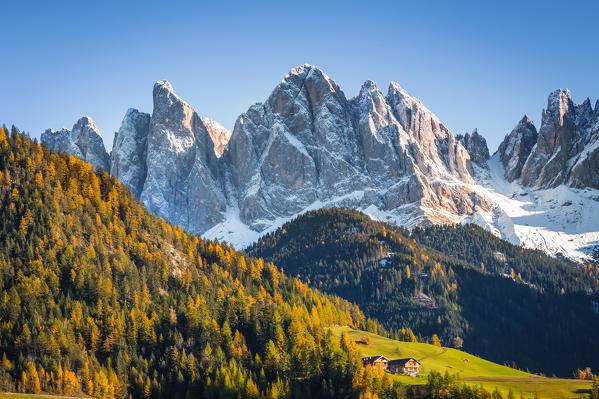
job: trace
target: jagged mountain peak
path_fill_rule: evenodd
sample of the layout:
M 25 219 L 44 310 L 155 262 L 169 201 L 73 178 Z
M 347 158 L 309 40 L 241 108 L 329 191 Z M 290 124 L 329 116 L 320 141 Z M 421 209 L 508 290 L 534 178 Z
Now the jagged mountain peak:
M 526 113 L 520 120 L 518 123 L 518 125 L 530 125 L 534 126 L 534 122 Z
M 394 119 L 392 115 L 386 99 L 381 92 L 375 82 L 371 80 L 366 80 L 361 87 L 358 95 L 350 100 L 351 103 L 360 108 L 356 111 L 375 120 L 371 121 L 376 125 L 373 129 L 377 129 L 384 125 L 388 125 L 389 122 L 387 121 L 390 117 Z
M 106 171 L 110 171 L 109 156 L 105 149 L 101 134 L 91 117 L 85 116 L 77 121 L 71 130 L 64 128 L 58 131 L 48 129 L 42 133 L 41 140 L 46 143 L 51 150 L 59 151 L 63 151 L 79 157 L 89 163 L 95 168 L 100 167 Z
M 547 110 L 562 109 L 562 110 L 567 109 L 567 107 L 573 103 L 572 97 L 569 89 L 557 89 L 550 93 L 548 97 L 548 101 Z
M 486 167 L 486 163 L 489 159 L 489 152 L 486 140 L 483 136 L 479 134 L 477 129 L 475 128 L 470 135 L 468 132 L 464 135 L 459 135 L 455 138 L 460 142 L 468 152 L 470 156 L 471 161 L 482 167 Z
M 323 70 L 316 66 L 308 64 L 304 64 L 304 65 L 291 69 L 281 82 L 281 83 L 296 84 L 300 84 L 305 81 L 309 79 L 320 81 L 326 81 L 332 87 L 338 88 L 338 86 Z
M 101 136 L 100 132 L 98 128 L 95 124 L 92 118 L 88 116 L 83 116 L 76 122 L 73 128 L 73 130 L 77 129 L 81 129 L 87 127 L 93 132 L 97 134 L 99 136 Z
M 360 93 L 364 92 L 379 91 L 379 90 L 376 83 L 374 81 L 370 80 L 366 80 L 362 85 L 360 91 Z
M 153 98 L 154 108 L 153 115 L 159 115 L 164 112 L 181 112 L 185 113 L 184 119 L 189 120 L 194 112 L 193 108 L 178 96 L 176 95 L 172 85 L 166 80 L 155 82 L 153 89 Z M 181 116 L 175 115 L 171 115 L 171 117 L 179 118 Z
M 99 129 L 91 117 L 85 116 L 79 119 L 74 125 L 72 131 L 72 135 L 76 137 L 83 134 L 82 139 L 87 140 L 89 136 L 89 138 L 97 142 L 99 139 L 101 142 L 101 134 Z M 102 144 L 102 148 L 104 147 Z
M 154 108 L 148 125 L 146 155 L 146 174 L 140 198 L 151 211 L 164 218 L 182 226 L 193 232 L 203 231 L 212 224 L 220 220 L 220 214 L 224 209 L 224 197 L 216 180 L 217 166 L 217 157 L 215 151 L 215 145 L 206 126 L 196 111 L 188 104 L 175 94 L 172 85 L 164 80 L 154 84 L 153 95 Z
M 391 81 L 388 87 L 388 92 L 386 97 L 389 99 L 394 99 L 393 103 L 397 103 L 398 100 L 408 105 L 416 105 L 426 111 L 432 114 L 432 112 L 424 106 L 424 104 L 417 98 L 412 96 L 396 82 Z
M 144 113 L 134 108 L 129 108 L 126 112 L 118 132 L 115 133 L 110 159 L 111 164 L 110 169 L 112 175 L 117 177 L 120 181 L 128 186 L 136 197 L 139 198 L 142 192 L 147 172 L 146 164 L 147 156 L 147 143 L 149 131 L 150 118 L 150 114 Z
M 391 81 L 389 84 L 388 89 L 388 93 L 390 93 L 393 91 L 403 91 L 403 90 L 400 84 L 394 81 Z
M 581 105 L 583 106 L 581 107 L 592 109 L 591 101 L 589 97 L 587 97 L 583 102 Z
M 559 89 L 549 93 L 547 107 L 542 113 L 542 121 L 536 144 L 532 150 L 522 170 L 522 183 L 527 186 L 542 188 L 555 187 L 565 183 L 580 187 L 585 185 L 599 188 L 595 179 L 590 177 L 594 174 L 574 164 L 578 162 L 574 158 L 581 154 L 589 140 L 594 121 L 593 111 L 589 100 L 579 104 L 574 103 L 569 90 Z M 592 165 L 594 161 L 588 164 Z M 589 161 L 585 155 L 585 159 Z
M 436 115 L 432 112 L 417 98 L 412 96 L 397 83 L 392 81 L 389 85 L 386 99 L 406 131 L 414 130 L 415 126 L 412 126 L 413 116 L 417 114 L 424 116 L 437 127 L 441 127 L 442 124 Z M 444 137 L 447 134 L 442 133 Z M 439 131 L 436 127 L 434 130 Z
M 300 66 L 292 68 L 285 76 L 283 80 L 284 81 L 289 78 L 293 76 L 305 76 L 308 74 L 313 72 L 325 78 L 330 79 L 324 72 L 323 70 L 316 66 L 311 64 L 306 63 Z
M 68 133 L 71 131 L 67 128 L 64 128 L 64 127 L 59 130 L 55 130 L 51 128 L 46 129 L 43 133 L 42 131 L 42 136 L 57 135 Z M 42 139 L 42 142 L 46 142 L 46 141 Z
M 532 149 L 536 145 L 538 133 L 533 121 L 526 115 L 524 115 L 513 130 L 504 138 L 497 151 L 504 167 L 504 177 L 509 183 L 521 177 L 522 169 Z
M 174 94 L 174 90 L 172 84 L 167 80 L 160 80 L 155 83 L 153 89 L 155 91 L 162 91 L 173 92 Z
M 546 108 L 542 111 L 542 121 L 551 121 L 559 124 L 563 123 L 562 117 L 571 111 L 574 105 L 570 91 L 567 89 L 556 89 L 548 95 L 547 104 Z M 543 122 L 540 129 L 543 130 Z
M 290 71 L 281 82 L 272 92 L 267 102 L 271 108 L 275 113 L 288 115 L 292 113 L 303 112 L 312 112 L 322 105 L 332 96 L 336 97 L 341 102 L 345 102 L 345 95 L 336 82 L 327 75 L 319 68 L 311 65 L 305 64 Z

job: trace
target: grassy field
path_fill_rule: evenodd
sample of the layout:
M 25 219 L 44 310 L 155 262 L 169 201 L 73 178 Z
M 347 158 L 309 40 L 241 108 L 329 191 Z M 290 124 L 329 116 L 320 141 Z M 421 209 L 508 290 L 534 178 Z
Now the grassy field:
M 351 338 L 361 342 L 363 336 L 369 336 L 373 342 L 369 345 L 358 344 L 363 356 L 377 355 L 381 354 L 390 359 L 412 357 L 418 360 L 421 364 L 421 377 L 394 376 L 395 381 L 405 384 L 426 384 L 426 375 L 431 370 L 436 370 L 443 373 L 447 370 L 452 374 L 459 373 L 463 381 L 470 384 L 482 385 L 489 390 L 499 389 L 505 396 L 511 387 L 517 398 L 522 394 L 527 398 L 533 397 L 535 393 L 541 398 L 577 398 L 590 391 L 591 382 L 571 379 L 562 379 L 541 377 L 494 363 L 455 349 L 437 347 L 429 344 L 401 342 L 347 327 L 330 327 L 336 335 L 341 335 L 342 331 L 347 331 Z

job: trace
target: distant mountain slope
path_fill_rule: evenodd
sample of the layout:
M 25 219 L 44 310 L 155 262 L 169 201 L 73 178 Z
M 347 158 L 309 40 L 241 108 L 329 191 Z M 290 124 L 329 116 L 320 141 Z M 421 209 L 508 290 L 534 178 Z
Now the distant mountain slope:
M 358 307 L 338 298 L 322 294 L 281 273 L 273 264 L 249 257 L 226 246 L 191 235 L 148 212 L 124 185 L 106 173 L 95 173 L 91 165 L 78 158 L 50 151 L 15 130 L 0 129 L 0 340 L 0 386 L 3 391 L 36 393 L 40 391 L 78 397 L 90 395 L 101 399 L 132 398 L 162 398 L 355 397 L 372 394 L 385 398 L 396 397 L 392 382 L 378 370 L 364 369 L 355 343 L 345 337 L 340 340 L 325 331 L 324 325 L 347 325 L 382 329 L 374 320 L 366 320 Z
M 279 265 L 290 275 L 297 275 L 313 286 L 356 302 L 368 316 L 375 317 L 389 328 L 411 327 L 417 333 L 427 336 L 438 333 L 447 346 L 457 337 L 464 339 L 464 349 L 501 363 L 515 363 L 521 367 L 568 376 L 578 367 L 589 364 L 597 367 L 599 336 L 595 333 L 599 327 L 599 315 L 592 313 L 590 300 L 586 291 L 599 288 L 598 270 L 579 268 L 536 251 L 517 248 L 474 226 L 457 228 L 449 227 L 417 231 L 412 239 L 407 230 L 381 223 L 353 210 L 335 208 L 309 212 L 283 225 L 281 229 L 265 236 L 247 250 L 249 254 L 262 257 Z M 463 257 L 464 262 L 417 243 L 413 238 L 427 238 L 442 250 L 455 245 L 458 249 L 447 253 Z M 474 264 L 466 263 L 479 257 L 485 261 L 484 269 L 479 260 Z
M 460 259 L 480 268 L 498 275 L 509 274 L 513 268 L 515 274 L 521 274 L 521 280 L 526 281 L 540 289 L 554 293 L 560 293 L 562 289 L 569 292 L 588 292 L 588 290 L 596 290 L 599 285 L 599 267 L 592 265 L 579 265 L 566 259 L 556 259 L 539 250 L 526 249 L 498 238 L 489 232 L 476 225 L 431 226 L 414 229 L 411 233 L 411 237 L 421 244 L 437 250 L 449 256 Z M 584 271 L 590 270 L 590 275 Z

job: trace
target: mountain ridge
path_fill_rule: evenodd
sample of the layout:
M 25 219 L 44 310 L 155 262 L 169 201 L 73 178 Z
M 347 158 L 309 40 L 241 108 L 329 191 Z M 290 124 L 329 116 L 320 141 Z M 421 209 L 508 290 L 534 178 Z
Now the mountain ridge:
M 392 81 L 385 97 L 373 81 L 366 81 L 356 96 L 348 99 L 340 87 L 319 68 L 306 64 L 291 70 L 263 103 L 254 104 L 238 118 L 232 133 L 200 116 L 174 93 L 172 86 L 166 81 L 157 82 L 154 92 L 154 110 L 147 128 L 134 129 L 129 110 L 117 134 L 111 154 L 111 173 L 132 188 L 133 192 L 155 213 L 191 231 L 230 242 L 238 248 L 248 245 L 294 216 L 318 207 L 347 206 L 364 211 L 377 218 L 410 228 L 418 225 L 475 222 L 517 243 L 525 238 L 523 232 L 505 221 L 519 216 L 503 207 L 513 193 L 501 193 L 489 178 L 489 152 L 484 138 L 476 129 L 470 134 L 454 136 L 430 110 Z M 504 176 L 514 190 L 553 190 L 561 184 L 533 184 L 527 176 L 542 175 L 534 161 L 541 137 L 551 137 L 552 133 L 536 134 L 536 129 L 523 119 L 499 147 Z M 579 136 L 585 140 L 571 169 L 577 171 L 570 180 L 572 190 L 579 190 L 582 184 L 593 184 L 593 171 L 599 145 L 589 121 L 594 112 L 589 102 L 575 106 L 566 92 L 557 90 L 550 97 L 541 130 L 551 132 L 547 126 L 562 114 L 591 133 Z M 579 228 L 580 220 L 572 227 L 564 225 L 565 239 L 525 241 L 554 254 L 561 252 L 572 258 L 586 259 L 588 248 L 599 236 Z M 535 234 L 545 237 L 545 225 L 535 226 Z M 521 130 L 525 128 L 532 132 L 521 141 Z

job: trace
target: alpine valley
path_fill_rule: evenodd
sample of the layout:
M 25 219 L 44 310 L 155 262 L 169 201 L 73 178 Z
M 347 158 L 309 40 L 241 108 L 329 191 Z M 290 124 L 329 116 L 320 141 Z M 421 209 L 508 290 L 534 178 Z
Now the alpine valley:
M 238 117 L 232 131 L 198 112 L 176 95 L 169 81 L 154 84 L 152 113 L 128 108 L 108 153 L 94 120 L 83 116 L 69 129 L 43 131 L 40 143 L 13 127 L 0 129 L 0 395 L 47 394 L 113 399 L 138 398 L 432 398 L 513 399 L 516 391 L 522 397 L 558 398 L 587 395 L 599 399 L 599 379 L 591 372 L 599 369 L 599 102 L 575 104 L 568 90 L 550 92 L 539 128 L 525 115 L 491 156 L 485 138 L 478 131 L 456 136 L 428 109 L 393 81 L 384 95 L 370 79 L 352 99 L 318 67 L 305 65 L 291 70 L 266 99 Z
M 365 81 L 358 95 L 350 99 L 332 79 L 315 66 L 305 65 L 291 70 L 264 103 L 255 104 L 238 117 L 232 132 L 210 119 L 201 116 L 177 95 L 166 80 L 154 84 L 152 114 L 129 108 L 116 135 L 110 155 L 106 151 L 97 128 L 89 117 L 80 118 L 71 130 L 46 130 L 41 137 L 50 149 L 69 153 L 105 170 L 129 187 L 151 212 L 191 232 L 228 242 L 242 249 L 305 211 L 334 206 L 353 208 L 385 222 L 411 229 L 418 226 L 475 223 L 512 243 L 581 261 L 588 260 L 599 244 L 599 103 L 593 108 L 589 100 L 576 105 L 567 89 L 551 92 L 538 129 L 526 115 L 520 120 L 491 157 L 484 137 L 476 129 L 470 134 L 454 136 L 430 110 L 392 81 L 385 96 L 373 81 Z

